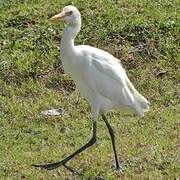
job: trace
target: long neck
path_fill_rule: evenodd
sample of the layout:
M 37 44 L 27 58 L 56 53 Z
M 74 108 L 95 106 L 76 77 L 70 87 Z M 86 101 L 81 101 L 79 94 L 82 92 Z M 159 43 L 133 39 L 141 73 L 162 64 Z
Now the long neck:
M 70 24 L 65 28 L 64 33 L 62 37 L 61 43 L 61 47 L 62 51 L 66 52 L 66 50 L 71 51 L 75 50 L 74 49 L 74 40 L 76 36 L 80 30 L 81 26 L 81 22 L 79 20 L 79 22 L 72 24 Z

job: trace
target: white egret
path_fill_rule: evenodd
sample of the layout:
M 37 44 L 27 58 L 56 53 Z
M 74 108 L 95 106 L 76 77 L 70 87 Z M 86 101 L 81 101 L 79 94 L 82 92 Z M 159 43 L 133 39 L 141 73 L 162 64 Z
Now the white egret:
M 118 161 L 115 145 L 115 139 L 112 127 L 110 125 L 106 117 L 107 112 L 113 109 L 118 108 L 123 111 L 126 111 L 132 113 L 136 113 L 142 117 L 145 111 L 148 111 L 149 107 L 149 103 L 134 87 L 128 78 L 126 73 L 121 64 L 119 60 L 107 52 L 90 46 L 82 45 L 74 46 L 74 40 L 81 28 L 81 17 L 80 13 L 76 7 L 72 6 L 65 6 L 62 12 L 52 17 L 51 20 L 63 20 L 68 23 L 61 40 L 61 58 L 63 66 L 65 72 L 71 75 L 74 81 L 82 96 L 83 96 L 87 99 L 91 106 L 91 111 L 93 118 L 92 138 L 87 143 L 72 154 L 60 161 L 54 163 L 39 165 L 34 165 L 35 167 L 39 167 L 51 170 L 61 166 L 69 167 L 65 164 L 78 154 L 95 143 L 96 141 L 96 134 L 97 120 L 99 115 L 101 115 L 109 131 L 112 142 L 113 149 L 115 157 L 116 169 L 120 169 L 120 164 Z

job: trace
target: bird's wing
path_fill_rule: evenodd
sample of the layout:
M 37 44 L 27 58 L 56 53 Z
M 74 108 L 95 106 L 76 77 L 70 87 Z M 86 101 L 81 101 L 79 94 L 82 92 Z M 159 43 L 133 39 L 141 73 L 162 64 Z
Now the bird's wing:
M 91 57 L 90 64 L 91 68 L 89 68 L 90 73 L 89 76 L 93 82 L 97 92 L 101 94 L 103 96 L 113 101 L 119 102 L 123 104 L 130 105 L 132 104 L 134 98 L 132 93 L 128 87 L 126 83 L 126 79 L 128 78 L 125 72 L 125 71 L 119 62 L 112 56 L 109 57 L 115 59 L 110 59 L 106 57 L 100 56 L 102 57 Z

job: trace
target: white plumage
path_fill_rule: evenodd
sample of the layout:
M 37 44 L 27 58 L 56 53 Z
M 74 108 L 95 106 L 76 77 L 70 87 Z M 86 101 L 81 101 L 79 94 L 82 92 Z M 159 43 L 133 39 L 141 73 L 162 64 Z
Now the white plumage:
M 75 82 L 76 85 L 80 92 L 89 102 L 92 106 L 96 106 L 96 110 L 95 114 L 101 112 L 105 113 L 110 110 L 114 108 L 118 108 L 129 110 L 138 114 L 143 117 L 145 111 L 147 111 L 149 106 L 149 102 L 141 95 L 137 92 L 128 78 L 119 60 L 110 54 L 104 51 L 90 46 L 84 45 L 74 46 L 74 39 L 76 35 L 79 31 L 81 26 L 81 19 L 79 11 L 75 7 L 71 6 L 66 6 L 63 11 L 65 13 L 73 11 L 72 17 L 64 17 L 65 21 L 69 22 L 69 24 L 66 28 L 63 35 L 61 43 L 61 51 L 62 61 L 65 72 L 70 74 Z
M 93 117 L 93 136 L 91 140 L 85 145 L 74 153 L 63 160 L 59 162 L 46 165 L 34 165 L 48 169 L 53 169 L 65 164 L 69 160 L 94 143 L 96 139 L 96 122 L 100 113 L 109 130 L 111 136 L 116 163 L 116 168 L 119 169 L 120 167 L 117 157 L 115 147 L 115 143 L 113 131 L 105 116 L 107 112 L 115 108 L 116 108 L 143 116 L 145 111 L 149 110 L 149 103 L 134 87 L 128 78 L 125 71 L 122 66 L 119 60 L 107 52 L 90 46 L 84 45 L 74 46 L 74 39 L 80 30 L 81 26 L 81 16 L 77 8 L 73 6 L 66 6 L 61 13 L 54 16 L 50 19 L 56 20 L 58 19 L 66 21 L 68 24 L 64 31 L 61 42 L 61 57 L 63 65 L 65 72 L 71 75 L 77 87 L 82 95 L 87 99 L 91 106 L 91 110 Z

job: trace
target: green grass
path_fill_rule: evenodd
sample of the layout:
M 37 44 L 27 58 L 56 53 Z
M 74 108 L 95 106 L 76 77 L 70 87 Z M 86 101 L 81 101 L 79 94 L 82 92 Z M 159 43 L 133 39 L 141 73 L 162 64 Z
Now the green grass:
M 101 177 L 108 179 L 176 179 L 180 178 L 179 122 L 179 91 L 178 87 L 180 58 L 179 51 L 180 13 L 179 8 L 180 4 L 178 0 L 169 1 L 141 0 L 136 1 L 132 0 L 117 1 L 113 0 L 89 1 L 76 0 L 72 1 L 46 0 L 0 0 L 0 7 L 0 127 L 0 179 L 94 179 Z M 122 114 L 118 112 L 110 113 L 108 117 L 116 133 L 116 142 L 118 153 L 124 169 L 124 175 L 117 174 L 111 167 L 114 162 L 114 157 L 108 133 L 102 119 L 98 120 L 98 141 L 95 145 L 72 160 L 69 165 L 82 172 L 82 176 L 74 176 L 68 171 L 62 167 L 56 170 L 48 171 L 33 168 L 30 164 L 57 161 L 70 154 L 90 139 L 91 125 L 91 116 L 87 102 L 79 96 L 70 77 L 64 75 L 60 61 L 59 44 L 63 29 L 63 24 L 57 24 L 49 22 L 49 18 L 61 10 L 67 4 L 74 4 L 79 8 L 82 14 L 83 22 L 82 30 L 76 40 L 76 44 L 88 44 L 108 51 L 121 60 L 131 80 L 135 86 L 151 103 L 150 111 L 141 119 L 136 116 Z M 41 114 L 41 110 L 63 107 L 66 112 L 61 116 L 44 118 Z M 131 50 L 140 45 L 144 48 L 135 52 Z M 62 134 L 61 128 L 65 129 Z

